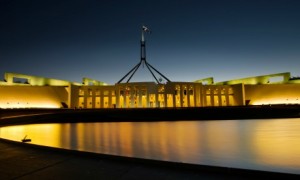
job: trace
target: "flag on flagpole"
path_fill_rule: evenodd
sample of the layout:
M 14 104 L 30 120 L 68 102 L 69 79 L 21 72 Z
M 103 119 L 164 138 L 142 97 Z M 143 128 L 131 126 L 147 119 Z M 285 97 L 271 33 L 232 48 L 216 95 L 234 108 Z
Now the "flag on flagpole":
M 142 30 L 145 32 L 151 33 L 150 29 L 148 27 L 144 26 L 142 26 Z

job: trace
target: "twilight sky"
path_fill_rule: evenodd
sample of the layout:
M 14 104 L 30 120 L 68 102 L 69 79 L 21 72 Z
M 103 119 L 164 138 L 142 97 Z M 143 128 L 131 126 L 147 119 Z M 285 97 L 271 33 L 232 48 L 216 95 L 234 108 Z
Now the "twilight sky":
M 284 72 L 291 72 L 293 76 L 300 76 L 300 0 L 294 0 L 25 0 L 0 0 L 0 76 L 3 76 L 4 72 L 13 72 L 81 82 L 82 77 L 87 77 L 113 84 L 119 80 L 133 67 L 140 61 L 140 47 L 141 25 L 146 25 L 152 30 L 151 34 L 146 36 L 147 48 L 147 61 L 172 81 L 191 81 L 213 76 L 216 82 L 252 76 Z M 131 81 L 154 81 L 147 69 L 141 67 Z

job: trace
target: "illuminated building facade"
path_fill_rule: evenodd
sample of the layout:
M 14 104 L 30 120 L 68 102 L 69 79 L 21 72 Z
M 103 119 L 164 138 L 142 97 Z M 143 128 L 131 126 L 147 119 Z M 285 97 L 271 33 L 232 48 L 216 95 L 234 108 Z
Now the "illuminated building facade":
M 196 107 L 219 106 L 267 105 L 272 104 L 299 104 L 300 98 L 300 80 L 291 78 L 289 73 L 283 73 L 266 75 L 215 83 L 212 78 L 203 79 L 192 82 L 167 82 L 163 84 L 152 82 L 135 82 L 117 83 L 114 85 L 108 85 L 103 82 L 87 78 L 83 78 L 83 83 L 78 83 L 55 79 L 12 73 L 5 73 L 4 81 L 0 81 L 0 108 L 151 108 Z
M 88 78 L 83 78 L 82 83 L 77 83 L 61 80 L 11 73 L 5 73 L 4 77 L 4 81 L 0 81 L 0 108 L 99 108 L 159 108 L 196 107 L 219 106 L 237 106 L 250 105 L 273 104 L 299 104 L 300 94 L 300 80 L 291 78 L 289 73 L 283 73 L 266 75 L 215 83 L 212 77 L 198 80 L 193 82 L 177 82 L 171 81 L 146 61 L 146 47 L 145 34 L 151 31 L 146 27 L 142 25 L 141 34 L 141 55 L 140 62 L 133 67 L 123 78 L 114 85 L 107 85 L 106 83 Z M 145 66 L 150 72 L 156 82 L 130 82 L 130 80 L 141 65 Z M 167 83 L 162 83 L 162 77 Z M 160 78 L 156 78 L 155 74 L 158 74 Z M 127 78 L 126 82 L 121 82 Z

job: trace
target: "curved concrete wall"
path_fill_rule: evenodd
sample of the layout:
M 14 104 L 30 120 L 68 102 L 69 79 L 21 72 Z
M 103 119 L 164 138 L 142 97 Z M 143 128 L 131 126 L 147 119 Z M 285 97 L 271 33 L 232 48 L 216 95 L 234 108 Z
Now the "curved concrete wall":
M 299 84 L 270 84 L 268 85 L 244 85 L 245 89 L 245 101 L 250 100 L 249 105 L 273 104 L 299 104 L 300 102 L 300 91 Z
M 0 108 L 58 108 L 62 107 L 62 103 L 68 104 L 68 93 L 66 88 L 64 87 L 52 86 L 0 86 L 0 97 L 1 95 L 0 104 Z

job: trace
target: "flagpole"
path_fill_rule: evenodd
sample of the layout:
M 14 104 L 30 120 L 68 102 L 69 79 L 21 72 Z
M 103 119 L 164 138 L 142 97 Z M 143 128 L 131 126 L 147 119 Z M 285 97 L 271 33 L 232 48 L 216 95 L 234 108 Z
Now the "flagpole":
M 142 32 L 141 41 L 144 42 L 144 29 L 142 27 Z
M 153 70 L 164 78 L 168 82 L 172 82 L 161 73 L 146 61 L 146 46 L 145 37 L 145 33 L 151 33 L 151 31 L 146 26 L 142 26 L 141 41 L 140 40 L 141 50 L 140 48 L 141 52 L 140 53 L 141 57 L 140 62 L 133 68 L 119 81 L 118 80 L 118 84 L 122 82 L 128 75 L 129 77 L 126 83 L 130 83 L 129 82 L 136 72 L 142 63 L 142 68 L 145 65 L 158 84 L 160 84 L 161 83 L 155 75 L 153 71 L 151 70 Z

